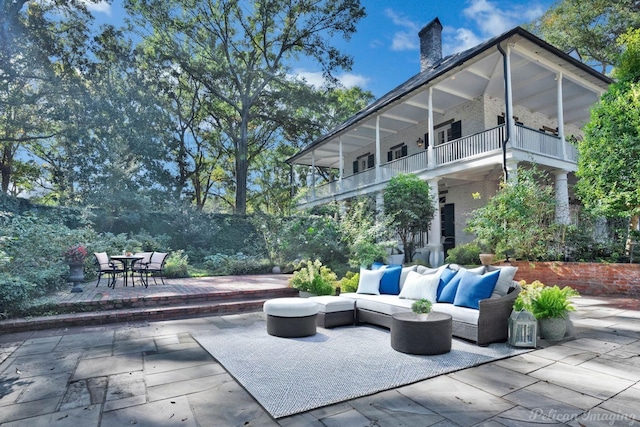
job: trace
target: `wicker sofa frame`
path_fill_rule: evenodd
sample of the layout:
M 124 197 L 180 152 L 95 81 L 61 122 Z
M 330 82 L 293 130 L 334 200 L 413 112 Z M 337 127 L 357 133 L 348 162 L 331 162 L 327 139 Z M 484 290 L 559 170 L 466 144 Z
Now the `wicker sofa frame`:
M 508 319 L 511 314 L 514 302 L 521 289 L 520 285 L 516 282 L 515 281 L 506 296 L 481 300 L 479 303 L 479 316 L 477 325 L 458 321 L 454 318 L 452 324 L 452 335 L 461 338 L 475 342 L 480 346 L 486 346 L 495 342 L 503 342 L 507 340 L 508 334 Z M 387 328 L 391 327 L 392 319 L 390 315 L 365 309 L 359 308 L 356 302 L 356 322 L 373 324 Z M 434 305 L 434 311 L 437 311 L 437 305 Z

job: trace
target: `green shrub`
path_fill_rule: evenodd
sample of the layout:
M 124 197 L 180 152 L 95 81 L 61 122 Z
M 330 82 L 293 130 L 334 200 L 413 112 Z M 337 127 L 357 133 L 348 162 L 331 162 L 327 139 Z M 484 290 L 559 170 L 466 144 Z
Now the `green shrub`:
M 480 247 L 477 242 L 471 242 L 464 244 L 460 244 L 453 248 L 449 250 L 447 257 L 445 261 L 448 263 L 453 263 L 463 265 L 479 265 L 479 255 L 481 251 Z
M 336 274 L 332 272 L 330 268 L 324 265 L 318 260 L 313 261 L 309 260 L 302 262 L 299 270 L 295 272 L 289 282 L 292 287 L 301 291 L 307 292 L 318 295 L 333 295 L 335 292 L 335 288 L 337 280 Z
M 237 253 L 233 255 L 229 255 L 218 253 L 217 254 L 206 256 L 204 260 L 204 266 L 208 272 L 214 275 L 236 275 L 259 274 L 269 273 L 274 265 L 268 260 L 253 256 L 246 255 L 242 253 Z
M 350 271 L 348 271 L 345 275 L 340 281 L 339 284 L 341 291 L 346 293 L 351 292 L 356 292 L 358 287 L 359 281 L 359 273 L 355 273 Z
M 164 273 L 165 277 L 172 278 L 184 278 L 189 277 L 188 268 L 188 255 L 185 254 L 183 250 L 178 250 L 172 252 L 169 254 L 165 263 Z

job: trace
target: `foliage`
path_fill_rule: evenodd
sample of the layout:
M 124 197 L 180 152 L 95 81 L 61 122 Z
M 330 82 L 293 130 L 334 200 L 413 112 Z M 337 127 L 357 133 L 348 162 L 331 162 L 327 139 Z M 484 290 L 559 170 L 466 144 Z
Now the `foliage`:
M 617 217 L 630 219 L 629 229 L 637 229 L 640 215 L 640 170 L 637 166 L 637 160 L 640 156 L 640 75 L 637 70 L 640 66 L 640 29 L 627 33 L 620 41 L 625 44 L 626 50 L 621 56 L 616 71 L 617 82 L 612 84 L 596 106 L 591 111 L 591 118 L 585 129 L 585 138 L 578 145 L 579 157 L 577 174 L 580 179 L 576 191 L 587 208 L 592 210 L 595 214 L 607 217 Z
M 481 251 L 480 247 L 476 241 L 457 245 L 453 248 L 448 250 L 447 257 L 445 261 L 448 263 L 453 263 L 463 265 L 477 265 L 479 261 L 479 255 Z
M 432 306 L 432 302 L 427 299 L 419 299 L 421 300 L 414 301 L 411 306 L 411 308 L 414 313 L 421 314 L 426 314 L 431 312 Z
M 537 319 L 565 317 L 569 311 L 573 311 L 576 309 L 568 298 L 580 295 L 575 290 L 567 286 L 561 289 L 556 285 L 549 287 L 543 287 L 537 295 L 531 299 L 531 311 Z
M 418 235 L 428 230 L 432 219 L 435 214 L 434 200 L 431 194 L 429 184 L 412 174 L 399 174 L 391 179 L 384 192 L 384 213 L 389 219 L 390 225 L 400 238 L 402 242 L 405 255 L 405 262 L 411 262 L 416 241 Z
M 164 276 L 170 278 L 183 278 L 190 277 L 188 271 L 188 255 L 185 254 L 183 250 L 177 250 L 169 253 L 165 262 L 164 271 Z
M 307 292 L 318 295 L 333 295 L 335 292 L 335 287 L 337 283 L 337 275 L 329 268 L 316 259 L 315 261 L 308 260 L 301 262 L 300 269 L 295 272 L 289 282 L 292 287 L 301 291 Z
M 339 285 L 341 289 L 341 292 L 352 292 L 350 293 L 356 292 L 359 284 L 359 280 L 360 276 L 359 273 L 355 273 L 351 271 L 348 271 L 343 278 L 339 281 Z
M 288 66 L 301 54 L 319 62 L 326 77 L 339 68 L 350 69 L 351 59 L 330 43 L 331 36 L 342 36 L 347 40 L 356 28 L 355 24 L 365 13 L 358 0 L 340 1 L 312 1 L 260 0 L 255 2 L 224 0 L 194 2 L 187 0 L 173 0 L 150 2 L 139 0 L 130 0 L 126 3 L 127 11 L 141 28 L 153 29 L 153 35 L 147 38 L 148 50 L 154 51 L 156 56 L 162 58 L 166 68 L 176 69 L 202 84 L 199 93 L 211 103 L 211 109 L 207 111 L 207 122 L 221 135 L 219 142 L 221 150 L 234 164 L 233 182 L 235 191 L 234 212 L 241 214 L 246 213 L 248 175 L 255 158 L 270 147 L 270 139 L 273 135 L 287 130 L 290 122 L 296 118 L 288 113 L 290 89 L 300 85 L 288 77 Z
M 557 227 L 555 220 L 555 199 L 553 186 L 547 183 L 548 179 L 547 174 L 535 168 L 531 169 L 518 168 L 517 182 L 502 183 L 499 191 L 493 197 L 489 199 L 486 205 L 473 211 L 465 229 L 466 232 L 475 234 L 481 244 L 485 244 L 492 253 L 501 254 L 508 250 L 513 250 L 515 257 L 521 259 L 537 260 L 546 258 L 548 242 L 552 241 Z
M 347 206 L 345 212 L 341 217 L 339 223 L 341 235 L 341 239 L 347 248 L 350 267 L 357 267 L 369 265 L 375 261 L 383 261 L 387 253 L 383 243 L 389 236 L 389 224 L 385 220 L 377 221 L 375 217 L 375 206 L 371 199 L 363 197 L 355 200 Z
M 77 244 L 67 248 L 63 254 L 65 261 L 69 263 L 81 263 L 84 261 L 88 254 L 87 250 L 85 246 L 81 244 Z
M 210 274 L 223 276 L 228 275 L 261 274 L 270 272 L 273 264 L 268 260 L 253 256 L 246 255 L 242 253 L 238 253 L 231 255 L 219 253 L 205 257 L 204 266 Z
M 528 284 L 522 279 L 519 283 L 522 289 L 516 298 L 514 302 L 514 310 L 519 311 L 526 310 L 532 312 L 532 300 L 538 296 L 540 292 L 545 286 L 542 282 L 536 280 Z
M 632 0 L 593 0 L 589 1 L 577 0 L 560 0 L 555 4 L 531 25 L 533 30 L 548 42 L 564 51 L 575 48 L 586 62 L 600 64 L 601 72 L 606 73 L 608 68 L 616 62 L 616 58 L 620 52 L 620 47 L 615 45 L 615 40 L 628 29 L 640 27 L 640 16 L 638 12 L 637 3 Z

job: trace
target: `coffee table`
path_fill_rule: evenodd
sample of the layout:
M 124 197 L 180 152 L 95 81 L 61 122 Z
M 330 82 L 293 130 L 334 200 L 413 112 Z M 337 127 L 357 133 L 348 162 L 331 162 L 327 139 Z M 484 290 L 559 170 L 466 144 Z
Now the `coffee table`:
M 392 314 L 391 333 L 391 347 L 397 351 L 410 354 L 423 355 L 435 355 L 449 352 L 451 350 L 452 338 L 452 319 L 451 315 L 444 313 L 433 312 L 429 314 L 427 318 L 423 320 L 418 318 L 416 314 L 411 312 Z

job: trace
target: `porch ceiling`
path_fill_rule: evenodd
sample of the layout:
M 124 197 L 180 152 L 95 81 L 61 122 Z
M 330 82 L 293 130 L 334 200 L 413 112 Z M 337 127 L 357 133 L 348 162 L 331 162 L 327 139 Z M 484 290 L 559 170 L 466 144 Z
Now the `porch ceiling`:
M 432 79 L 416 84 L 422 75 L 417 75 L 377 101 L 381 107 L 361 115 L 360 119 L 348 124 L 320 143 L 312 144 L 316 166 L 339 168 L 339 145 L 341 139 L 344 156 L 370 146 L 376 139 L 376 123 L 378 119 L 381 139 L 428 120 L 429 88 L 433 91 L 432 101 L 435 125 L 439 123 L 443 113 L 471 100 L 484 96 L 496 98 L 504 102 L 504 85 L 503 58 L 494 43 L 490 48 L 475 52 L 462 60 L 455 55 L 444 60 L 442 66 L 452 68 L 439 74 L 437 67 Z M 504 49 L 510 47 L 513 104 L 544 115 L 550 118 L 557 118 L 557 103 L 558 73 L 563 73 L 562 86 L 565 124 L 572 124 L 581 127 L 588 121 L 590 108 L 607 88 L 607 83 L 582 67 L 535 42 L 517 31 L 501 43 Z M 310 148 L 295 156 L 293 163 L 311 165 L 313 160 Z M 389 98 L 392 102 L 386 102 L 384 98 Z

